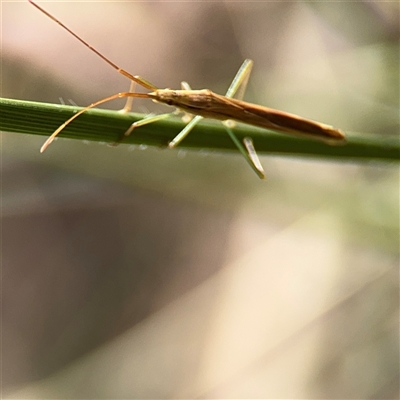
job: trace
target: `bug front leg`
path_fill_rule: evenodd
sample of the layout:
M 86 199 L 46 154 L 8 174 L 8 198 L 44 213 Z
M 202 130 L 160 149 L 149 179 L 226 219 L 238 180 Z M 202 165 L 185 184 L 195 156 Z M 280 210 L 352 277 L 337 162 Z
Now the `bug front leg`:
M 168 145 L 169 148 L 173 148 L 175 147 L 184 139 L 203 117 L 198 115 L 194 117 L 193 116 L 193 115 L 189 113 L 185 113 L 183 117 L 182 118 L 184 122 L 188 122 L 188 124 L 180 131 Z M 181 81 L 181 89 L 183 90 L 190 91 L 192 90 L 190 86 L 187 82 L 183 81 L 182 83 Z
M 138 127 L 162 120 L 174 115 L 178 114 L 180 112 L 177 108 L 175 111 L 168 113 L 157 115 L 150 115 L 139 121 L 134 122 L 128 129 L 124 134 L 124 136 L 128 136 Z M 125 112 L 130 111 L 133 99 L 128 99 L 126 105 L 121 112 Z M 192 120 L 193 116 L 189 113 L 185 113 L 183 117 L 184 122 L 189 122 Z M 191 90 L 189 84 L 186 82 L 182 82 L 180 87 L 184 90 Z M 136 83 L 132 80 L 130 91 L 133 91 Z M 128 101 L 130 108 L 126 111 L 125 111 L 128 105 Z
M 130 87 L 128 92 L 133 93 L 135 93 L 135 89 L 137 84 L 139 84 L 144 87 L 146 87 L 151 84 L 146 80 L 143 78 L 139 76 L 134 76 L 135 80 L 131 80 Z M 122 113 L 128 113 L 132 110 L 133 98 L 134 97 L 128 97 L 126 101 L 125 106 L 119 111 Z
M 133 98 L 134 97 L 128 97 L 126 101 L 125 106 L 118 112 L 123 113 L 128 113 L 132 110 Z M 137 82 L 131 80 L 129 91 L 129 92 L 134 93 Z
M 166 113 L 164 114 L 156 115 L 152 115 L 152 114 L 142 119 L 131 124 L 131 126 L 125 131 L 124 136 L 126 137 L 132 134 L 133 130 L 139 127 L 168 118 L 175 113 Z

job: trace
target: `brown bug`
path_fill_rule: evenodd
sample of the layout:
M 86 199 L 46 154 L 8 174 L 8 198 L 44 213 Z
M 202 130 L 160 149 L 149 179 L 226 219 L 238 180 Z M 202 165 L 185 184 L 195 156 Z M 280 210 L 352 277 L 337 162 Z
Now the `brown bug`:
M 119 98 L 128 98 L 126 105 L 122 111 L 127 112 L 131 110 L 132 101 L 134 97 L 148 98 L 173 107 L 190 115 L 192 119 L 174 139 L 167 145 L 171 149 L 179 144 L 202 118 L 210 118 L 222 120 L 227 132 L 250 165 L 260 178 L 265 178 L 263 169 L 253 145 L 252 139 L 248 137 L 244 138 L 242 142 L 236 137 L 232 130 L 235 121 L 284 133 L 311 137 L 331 143 L 345 141 L 345 136 L 343 132 L 328 125 L 320 123 L 278 110 L 246 102 L 241 100 L 244 94 L 249 78 L 253 64 L 252 60 L 246 59 L 240 68 L 225 95 L 216 94 L 207 89 L 199 90 L 192 90 L 187 82 L 181 82 L 181 90 L 160 89 L 155 86 L 145 79 L 139 76 L 134 76 L 119 67 L 86 42 L 57 19 L 31 0 L 27 0 L 34 6 L 66 30 L 120 73 L 131 80 L 131 86 L 129 92 L 121 92 L 95 102 L 84 108 L 64 123 L 46 140 L 40 151 L 43 152 L 58 134 L 76 118 L 88 110 L 101 104 Z M 177 112 L 149 116 L 132 124 L 130 128 L 125 132 L 125 136 L 130 135 L 135 128 L 170 117 Z M 137 93 L 133 91 L 136 83 L 152 92 L 149 93 Z

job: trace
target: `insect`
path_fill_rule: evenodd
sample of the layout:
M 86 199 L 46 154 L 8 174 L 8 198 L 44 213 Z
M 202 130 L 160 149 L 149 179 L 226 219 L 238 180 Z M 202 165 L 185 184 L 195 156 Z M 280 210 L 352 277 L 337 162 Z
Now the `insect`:
M 256 152 L 251 138 L 245 137 L 242 142 L 236 137 L 232 129 L 235 125 L 235 121 L 284 133 L 310 137 L 331 143 L 345 141 L 345 136 L 342 131 L 333 127 L 281 111 L 259 105 L 249 103 L 242 100 L 254 62 L 248 59 L 244 61 L 224 96 L 215 93 L 207 89 L 193 91 L 187 82 L 181 82 L 181 90 L 160 89 L 142 77 L 133 75 L 119 67 L 71 30 L 60 21 L 38 5 L 32 0 L 27 0 L 34 6 L 47 16 L 58 24 L 120 73 L 132 81 L 128 92 L 121 92 L 95 102 L 84 108 L 65 122 L 46 140 L 40 151 L 43 152 L 60 132 L 75 119 L 88 110 L 99 105 L 118 98 L 128 98 L 123 112 L 130 112 L 132 105 L 133 97 L 147 98 L 176 108 L 174 112 L 149 116 L 132 124 L 124 134 L 126 136 L 130 135 L 135 128 L 176 115 L 177 111 L 184 111 L 190 117 L 190 121 L 174 139 L 168 143 L 168 148 L 174 148 L 185 138 L 200 120 L 204 118 L 210 118 L 221 120 L 227 132 L 241 153 L 260 178 L 265 178 L 264 171 Z M 146 93 L 137 93 L 133 90 L 137 84 L 152 92 Z

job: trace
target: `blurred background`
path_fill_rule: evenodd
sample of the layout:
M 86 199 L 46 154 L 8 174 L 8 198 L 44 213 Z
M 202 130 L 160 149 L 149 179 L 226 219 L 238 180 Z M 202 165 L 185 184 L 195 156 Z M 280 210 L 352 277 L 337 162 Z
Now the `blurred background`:
M 157 149 L 121 145 L 114 148 L 101 144 L 59 139 L 43 154 L 38 153 L 44 137 L 2 133 L 2 381 L 3 398 L 43 399 L 226 398 L 382 399 L 399 397 L 399 165 L 366 161 L 354 163 L 302 158 L 262 156 L 268 180 L 261 182 L 239 154 Z M 183 79 L 194 88 L 208 88 L 224 94 L 244 58 L 255 60 L 245 100 L 290 112 L 349 131 L 391 135 L 399 133 L 399 2 L 344 2 L 143 2 L 53 1 L 40 4 L 121 67 L 162 87 L 178 88 Z M 27 2 L 1 2 L 2 46 L 2 97 L 48 102 L 84 105 L 128 88 L 129 82 Z M 166 108 L 137 100 L 134 110 L 165 112 Z M 106 108 L 121 109 L 123 102 L 106 104 Z

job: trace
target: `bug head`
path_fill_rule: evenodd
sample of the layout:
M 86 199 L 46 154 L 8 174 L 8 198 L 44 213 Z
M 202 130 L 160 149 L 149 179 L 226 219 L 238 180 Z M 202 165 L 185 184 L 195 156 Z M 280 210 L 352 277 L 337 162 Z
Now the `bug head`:
M 151 94 L 154 101 L 165 104 L 171 106 L 177 106 L 181 104 L 182 102 L 182 95 L 179 90 L 165 89 L 159 89 L 151 93 Z

